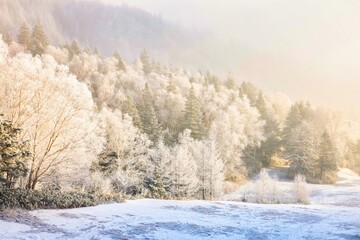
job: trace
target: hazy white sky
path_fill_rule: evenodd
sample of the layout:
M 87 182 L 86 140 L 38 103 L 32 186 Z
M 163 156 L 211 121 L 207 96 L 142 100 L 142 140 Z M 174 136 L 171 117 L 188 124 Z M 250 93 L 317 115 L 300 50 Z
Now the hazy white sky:
M 281 91 L 286 93 L 294 99 L 306 98 L 318 104 L 329 104 L 335 107 L 343 109 L 354 118 L 360 120 L 360 0 L 221 0 L 103 0 L 114 3 L 126 3 L 131 6 L 138 6 L 154 14 L 159 14 L 165 19 L 180 23 L 188 27 L 194 27 L 210 30 L 217 39 L 222 42 L 224 46 L 229 45 L 236 49 L 233 56 L 229 54 L 223 57 L 220 64 L 224 71 L 230 71 L 242 79 L 249 80 L 269 91 Z

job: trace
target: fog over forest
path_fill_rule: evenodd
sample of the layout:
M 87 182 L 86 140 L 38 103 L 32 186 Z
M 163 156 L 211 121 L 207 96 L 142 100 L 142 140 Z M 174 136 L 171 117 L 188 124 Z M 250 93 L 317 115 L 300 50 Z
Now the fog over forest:
M 360 101 L 357 96 L 360 85 L 359 48 L 360 36 L 359 21 L 359 2 L 350 0 L 344 1 L 308 1 L 294 2 L 282 0 L 271 2 L 242 0 L 238 1 L 229 0 L 222 4 L 215 1 L 197 1 L 161 0 L 152 1 L 136 0 L 132 1 L 110 0 L 95 1 L 73 0 L 58 1 L 54 0 L 26 0 L 12 1 L 0 0 L 0 29 L 8 30 L 16 34 L 16 27 L 25 21 L 31 23 L 42 22 L 52 44 L 62 44 L 75 38 L 83 45 L 93 48 L 97 47 L 103 55 L 112 55 L 113 49 L 118 49 L 124 59 L 132 63 L 144 48 L 148 49 L 153 57 L 162 62 L 184 67 L 189 70 L 208 70 L 221 76 L 226 76 L 230 71 L 238 82 L 249 81 L 266 90 L 285 93 L 293 100 L 307 99 L 319 105 L 328 105 L 344 112 L 347 117 L 353 120 L 360 120 Z
M 155 239 L 159 240 L 176 239 L 202 240 L 209 239 L 359 239 L 360 193 L 360 80 L 360 26 L 360 1 L 306 0 L 301 1 L 279 0 L 266 1 L 256 0 L 127 0 L 0 0 L 0 239 Z

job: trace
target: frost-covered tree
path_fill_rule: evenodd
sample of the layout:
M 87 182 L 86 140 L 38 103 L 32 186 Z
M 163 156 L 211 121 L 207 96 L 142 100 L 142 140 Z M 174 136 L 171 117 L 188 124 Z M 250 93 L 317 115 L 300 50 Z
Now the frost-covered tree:
M 188 129 L 191 130 L 191 135 L 194 139 L 199 140 L 203 139 L 204 133 L 202 118 L 202 112 L 198 101 L 193 88 L 191 88 L 187 99 L 185 108 L 184 125 L 184 129 Z
M 152 71 L 152 63 L 151 65 L 150 57 L 146 49 L 144 49 L 141 53 L 140 58 L 141 64 L 142 62 L 143 71 L 145 74 L 146 75 L 150 74 Z
M 192 198 L 198 190 L 197 166 L 191 150 L 195 141 L 191 138 L 189 130 L 185 130 L 179 137 L 179 144 L 175 146 L 173 150 L 174 154 L 174 158 L 171 167 L 172 171 L 171 180 L 172 183 L 171 188 L 171 193 L 173 197 L 178 198 Z
M 31 37 L 31 33 L 29 28 L 25 22 L 21 27 L 20 30 L 18 37 L 18 43 L 22 45 L 26 49 L 30 49 Z
M 11 35 L 8 31 L 6 31 L 2 33 L 2 38 L 4 42 L 8 45 L 10 45 L 13 41 L 13 39 Z
M 7 188 L 13 188 L 17 182 L 20 177 L 25 177 L 27 173 L 28 169 L 26 165 L 26 160 L 30 155 L 30 147 L 27 141 L 23 141 L 20 136 L 21 129 L 15 127 L 12 122 L 2 119 L 2 115 L 0 113 L 0 186 Z
M 145 89 L 143 90 L 141 108 L 140 114 L 141 114 L 142 123 L 143 131 L 148 135 L 150 140 L 154 143 L 157 143 L 158 139 L 159 139 L 160 135 L 161 128 L 159 123 L 157 117 L 155 110 L 153 95 L 150 87 L 149 84 L 145 84 Z
M 129 115 L 132 119 L 134 126 L 135 126 L 140 129 L 142 129 L 142 125 L 140 116 L 136 106 L 134 102 L 132 97 L 127 97 L 127 99 L 123 105 L 123 109 L 122 107 L 123 112 Z
M 67 68 L 57 64 L 53 58 L 45 55 L 41 58 L 23 54 L 19 54 L 14 57 L 4 56 L 7 60 L 6 62 L 0 62 L 0 94 L 8 98 L 0 98 L 0 104 L 5 115 L 17 126 L 23 129 L 23 137 L 30 141 L 32 155 L 27 162 L 29 169 L 27 181 L 27 188 L 34 189 L 39 182 L 51 178 L 53 171 L 61 169 L 61 180 L 71 181 L 73 179 L 67 177 L 75 172 L 82 173 L 75 175 L 80 179 L 86 175 L 91 162 L 102 147 L 103 141 L 97 130 L 96 117 L 93 112 L 93 102 L 89 91 L 84 84 L 79 83 L 75 77 L 69 74 Z
M 290 136 L 291 136 L 292 132 L 296 127 L 300 125 L 305 121 L 310 122 L 312 113 L 312 109 L 309 103 L 300 102 L 296 102 L 296 103 L 292 105 L 290 109 L 285 122 L 285 126 L 283 130 L 283 137 L 285 142 Z
M 228 75 L 227 80 L 226 78 L 225 86 L 230 89 L 235 89 L 236 87 L 236 83 L 234 77 L 232 75 Z
M 118 51 L 117 50 L 114 54 L 114 57 L 117 61 L 117 65 L 116 65 L 118 70 L 125 71 L 126 71 L 126 67 L 125 64 Z
M 306 122 L 303 122 L 293 131 L 291 136 L 288 140 L 287 145 L 288 146 L 285 152 L 285 156 L 290 162 L 289 175 L 294 176 L 298 174 L 304 175 L 308 181 L 314 181 L 316 176 L 316 162 L 318 158 L 318 147 L 317 136 L 315 130 L 311 125 Z
M 69 54 L 69 60 L 71 60 L 72 59 L 74 55 L 79 55 L 81 53 L 81 49 L 77 40 L 75 38 L 71 43 L 71 45 L 65 45 L 65 48 L 68 50 Z
M 258 91 L 259 91 L 251 82 L 247 82 L 245 81 L 241 83 L 239 90 L 239 96 L 242 98 L 246 96 L 249 100 L 251 105 L 254 106 L 256 102 L 258 95 Z
M 249 104 L 248 100 L 237 99 L 224 110 L 218 112 L 212 123 L 209 133 L 209 136 L 213 136 L 216 138 L 221 155 L 225 163 L 225 178 L 230 181 L 236 181 L 244 177 L 246 170 L 242 161 L 243 151 L 247 146 L 257 146 L 263 139 L 263 121 L 260 120 L 258 111 Z
M 147 170 L 147 175 L 145 181 L 145 186 L 149 191 L 149 196 L 155 198 L 166 199 L 170 197 L 170 191 L 172 183 L 171 181 L 171 177 L 174 173 L 172 171 L 171 165 L 174 161 L 174 157 L 171 153 L 169 147 L 165 146 L 162 140 L 159 140 L 155 148 L 151 149 L 149 155 L 149 167 Z
M 148 151 L 150 143 L 146 135 L 141 133 L 133 124 L 131 118 L 127 114 L 123 115 L 119 111 L 113 112 L 107 109 L 103 109 L 101 113 L 106 130 L 107 142 L 103 155 L 107 160 L 98 159 L 92 167 L 96 170 L 101 170 L 101 166 L 102 162 L 108 163 L 108 167 L 111 171 L 104 175 L 108 177 L 113 177 L 115 188 L 127 194 L 135 194 L 143 192 L 143 185 L 148 167 Z
M 209 200 L 219 199 L 222 195 L 223 191 L 224 171 L 224 164 L 217 146 L 216 140 L 212 139 L 213 140 L 203 140 L 200 144 L 200 151 L 195 156 L 196 162 L 197 160 L 198 170 L 199 185 L 200 197 L 203 199 L 211 199 Z
M 331 176 L 331 175 L 335 175 L 335 171 L 337 170 L 337 165 L 336 160 L 337 154 L 332 142 L 330 136 L 326 130 L 322 135 L 321 138 L 319 148 L 319 158 L 317 162 L 317 167 L 318 177 L 320 181 L 325 182 L 331 182 L 335 181 L 335 176 Z
M 31 52 L 34 56 L 36 55 L 40 55 L 44 53 L 46 48 L 48 45 L 48 40 L 46 35 L 45 32 L 44 32 L 41 24 L 36 24 L 32 31 L 30 44 L 29 48 Z

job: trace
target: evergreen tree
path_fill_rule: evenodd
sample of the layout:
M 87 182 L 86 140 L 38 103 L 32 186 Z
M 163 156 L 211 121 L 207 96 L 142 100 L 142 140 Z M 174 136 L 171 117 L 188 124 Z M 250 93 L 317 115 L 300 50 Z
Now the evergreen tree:
M 236 87 L 236 83 L 234 78 L 230 75 L 227 77 L 226 83 L 225 81 L 225 86 L 229 89 L 235 89 Z
M 299 174 L 306 176 L 306 179 L 312 182 L 316 181 L 316 162 L 318 158 L 318 151 L 317 137 L 314 129 L 307 122 L 303 122 L 292 132 L 291 136 L 288 140 L 287 148 L 285 151 L 285 156 L 290 162 L 289 175 L 293 177 Z
M 98 172 L 102 173 L 105 177 L 110 177 L 117 171 L 119 166 L 118 161 L 119 161 L 118 156 L 116 152 L 106 148 L 99 156 L 97 160 L 93 162 L 90 170 L 93 172 Z
M 256 102 L 259 90 L 250 82 L 248 82 L 244 81 L 240 86 L 239 90 L 239 94 L 242 99 L 245 95 L 249 100 L 251 105 L 254 106 Z
M 13 40 L 11 34 L 7 31 L 6 31 L 2 34 L 2 38 L 4 42 L 8 45 L 10 45 Z
M 140 116 L 137 108 L 132 98 L 133 97 L 127 97 L 127 99 L 123 106 L 122 111 L 127 114 L 131 117 L 134 125 L 135 126 L 140 129 L 142 129 L 142 125 Z
M 266 121 L 268 119 L 268 115 L 267 113 L 265 100 L 263 95 L 262 91 L 259 91 L 259 93 L 256 100 L 255 105 L 255 106 L 258 110 L 260 114 L 262 119 Z
M 177 88 L 173 81 L 172 82 L 171 77 L 168 82 L 167 91 L 173 93 L 177 93 Z
M 166 199 L 170 198 L 171 181 L 171 177 L 172 173 L 171 165 L 173 157 L 168 147 L 165 146 L 161 139 L 156 146 L 150 154 L 150 161 L 151 165 L 148 171 L 147 176 L 145 180 L 145 186 L 150 192 L 150 197 L 160 199 Z
M 143 66 L 143 70 L 146 75 L 152 72 L 152 68 L 150 58 L 148 53 L 146 49 L 144 49 L 141 54 L 140 56 L 140 60 Z
M 221 82 L 219 78 L 217 76 L 213 75 L 208 71 L 207 71 L 204 77 L 205 84 L 206 86 L 213 85 L 216 91 L 218 92 L 220 91 L 220 87 L 222 83 Z
M 260 150 L 258 146 L 249 145 L 243 150 L 242 155 L 242 157 L 243 163 L 246 169 L 248 177 L 249 176 L 250 177 L 254 175 L 259 172 L 262 168 L 262 163 L 260 154 Z
M 29 50 L 30 49 L 31 39 L 31 35 L 29 27 L 24 23 L 21 27 L 20 30 L 20 32 L 18 36 L 18 40 L 19 44 L 23 45 L 25 48 Z
M 224 178 L 224 163 L 220 155 L 217 145 L 216 140 L 206 140 L 202 142 L 201 156 L 198 156 L 198 173 L 200 182 L 200 195 L 203 200 L 207 199 L 211 200 L 218 199 L 221 197 L 223 189 L 222 186 Z
M 264 132 L 265 139 L 261 143 L 259 146 L 248 146 L 244 149 L 243 154 L 244 165 L 246 166 L 248 174 L 251 176 L 255 174 L 261 170 L 261 168 L 265 168 L 271 166 L 271 161 L 273 156 L 280 151 L 281 145 L 280 128 L 278 122 L 273 119 L 269 116 L 267 112 L 265 100 L 262 91 L 259 92 L 255 105 L 259 112 L 263 121 L 265 121 Z
M 31 37 L 30 48 L 31 51 L 34 56 L 36 55 L 40 55 L 44 53 L 46 48 L 48 44 L 48 40 L 43 30 L 42 25 L 38 24 L 33 28 L 33 29 Z
M 117 61 L 117 69 L 119 70 L 126 71 L 126 67 L 118 51 L 117 50 L 114 54 L 114 57 Z
M 161 129 L 157 117 L 155 110 L 155 106 L 153 97 L 152 92 L 148 84 L 148 83 L 145 84 L 145 88 L 143 91 L 142 101 L 141 112 L 142 126 L 143 132 L 145 132 L 153 143 L 157 143 L 157 142 L 159 138 Z
M 197 164 L 191 151 L 192 146 L 193 146 L 195 141 L 191 138 L 189 130 L 185 130 L 182 134 L 179 135 L 179 144 L 174 147 L 173 150 L 175 156 L 171 165 L 172 172 L 171 180 L 172 184 L 171 191 L 173 197 L 178 198 L 186 198 L 193 197 L 198 190 Z
M 191 89 L 186 102 L 185 110 L 184 129 L 188 129 L 191 130 L 191 135 L 194 139 L 199 140 L 201 140 L 204 134 L 204 131 L 202 119 L 202 112 L 200 108 L 200 105 L 195 95 L 194 90 L 192 87 Z
M 158 141 L 160 134 L 160 125 L 157 118 L 155 110 L 153 106 L 149 106 L 149 108 L 145 115 L 143 123 L 143 127 L 144 131 L 149 137 L 150 140 L 154 143 L 155 143 Z
M 19 134 L 21 131 L 21 129 L 16 128 L 11 121 L 7 121 L 2 119 L 0 114 L 0 186 L 7 188 L 13 188 L 18 180 L 21 176 L 25 177 L 27 173 L 28 169 L 25 164 L 25 159 L 30 156 L 29 146 L 27 142 L 20 139 Z
M 318 169 L 318 174 L 319 174 L 318 178 L 323 182 L 327 182 L 327 179 L 325 179 L 325 175 L 328 173 L 332 173 L 336 171 L 337 170 L 336 157 L 337 156 L 336 151 L 330 138 L 330 136 L 326 130 L 322 135 L 320 144 L 319 148 L 320 154 L 319 152 Z
M 75 39 L 74 39 L 68 49 L 69 53 L 69 57 L 70 61 L 72 59 L 74 55 L 79 55 L 81 53 L 81 49 L 79 45 L 77 40 Z

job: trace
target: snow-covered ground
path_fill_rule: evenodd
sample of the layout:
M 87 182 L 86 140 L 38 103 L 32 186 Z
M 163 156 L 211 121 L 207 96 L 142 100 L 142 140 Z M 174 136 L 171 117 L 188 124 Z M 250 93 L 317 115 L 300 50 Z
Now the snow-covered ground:
M 20 212 L 18 217 L 12 219 L 8 218 L 7 222 L 0 220 L 0 239 L 123 239 L 190 239 L 312 239 L 360 239 L 360 178 L 348 170 L 342 169 L 339 173 L 339 183 L 330 186 L 312 185 L 311 205 L 278 204 L 266 205 L 228 201 L 170 201 L 145 199 L 128 201 L 122 204 L 109 204 L 86 208 L 62 210 L 42 210 L 27 212 Z M 241 196 L 243 187 L 236 192 Z M 237 193 L 225 197 L 235 197 Z M 291 184 L 284 181 L 284 185 Z

